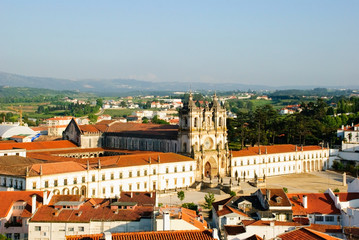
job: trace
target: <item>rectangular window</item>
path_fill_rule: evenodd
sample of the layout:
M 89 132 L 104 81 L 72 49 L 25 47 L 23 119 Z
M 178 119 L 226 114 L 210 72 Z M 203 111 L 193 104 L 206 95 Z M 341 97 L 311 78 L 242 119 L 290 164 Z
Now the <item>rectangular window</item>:
M 64 179 L 64 185 L 66 186 L 68 184 L 67 179 Z
M 95 196 L 96 194 L 96 190 L 94 188 L 92 191 L 92 196 Z
M 132 191 L 132 184 L 129 184 L 129 191 Z
M 140 183 L 137 183 L 137 190 L 141 189 L 140 188 Z
M 193 171 L 193 167 L 194 166 L 190 165 L 190 171 Z
M 147 170 L 145 170 L 144 173 L 145 176 L 147 176 Z
M 95 182 L 95 175 L 92 175 L 92 182 Z
M 123 189 L 121 184 L 119 187 L 119 191 L 122 192 L 122 188 Z
M 48 188 L 49 184 L 48 185 L 48 181 L 45 181 L 45 188 Z
M 41 226 L 35 226 L 35 231 L 41 231 Z
M 84 232 L 84 228 L 85 227 L 81 226 L 79 227 L 78 228 L 79 233 L 80 232 Z
M 115 192 L 114 191 L 114 189 L 112 185 L 111 187 L 111 193 Z
M 102 175 L 102 180 L 105 180 L 105 174 Z
M 322 222 L 324 220 L 323 217 L 324 216 L 315 216 L 315 221 L 317 222 L 318 221 Z
M 36 189 L 36 182 L 33 182 L 33 189 Z
M 119 175 L 119 178 L 122 179 L 123 177 L 122 171 Z
M 137 172 L 137 176 L 140 176 L 141 175 L 139 169 Z
M 76 184 L 77 184 L 77 178 L 74 178 L 74 179 L 73 183 Z
M 169 173 L 169 170 L 167 166 L 166 171 L 166 173 Z
M 54 186 L 57 187 L 58 185 L 58 180 L 54 180 Z
M 146 190 L 147 186 L 147 182 L 144 182 L 144 187 Z
M 325 221 L 330 222 L 334 222 L 334 216 L 325 216 Z
M 24 240 L 28 240 L 28 233 L 24 233 Z
M 74 231 L 74 227 L 68 227 L 68 231 L 73 232 Z
M 111 180 L 115 179 L 114 178 L 114 173 L 111 173 Z
M 177 173 L 177 167 L 175 167 L 174 172 Z
M 183 172 L 185 172 L 185 166 L 183 166 L 182 169 Z
M 82 177 L 82 183 L 85 183 L 85 177 Z
M 12 239 L 12 233 L 6 233 L 6 238 L 11 239 Z
M 132 177 L 132 172 L 129 172 L 129 177 Z
M 156 169 L 153 169 L 153 175 L 157 174 L 156 173 Z
M 103 192 L 104 195 L 106 192 L 106 188 L 104 187 L 102 192 Z

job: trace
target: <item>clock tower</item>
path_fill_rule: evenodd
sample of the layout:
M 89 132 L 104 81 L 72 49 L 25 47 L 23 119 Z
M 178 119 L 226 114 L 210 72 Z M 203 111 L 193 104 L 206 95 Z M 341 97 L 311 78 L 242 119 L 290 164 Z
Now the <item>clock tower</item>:
M 196 173 L 197 180 L 201 180 L 205 178 L 210 178 L 227 176 L 230 172 L 229 169 L 229 156 L 227 140 L 226 115 L 226 110 L 219 101 L 216 95 L 213 96 L 213 101 L 210 103 L 196 103 L 193 99 L 192 93 L 190 93 L 189 100 L 179 112 L 179 133 L 178 138 L 180 150 L 183 154 L 189 155 L 195 159 L 197 163 L 197 175 Z

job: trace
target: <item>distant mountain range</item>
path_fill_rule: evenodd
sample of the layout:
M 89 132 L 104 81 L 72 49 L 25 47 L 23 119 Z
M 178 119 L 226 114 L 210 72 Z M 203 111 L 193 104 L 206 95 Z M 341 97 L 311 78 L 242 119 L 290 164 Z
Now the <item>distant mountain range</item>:
M 54 78 L 25 76 L 22 75 L 0 72 L 0 86 L 21 87 L 42 88 L 56 90 L 68 90 L 84 92 L 103 93 L 118 93 L 135 92 L 174 91 L 203 90 L 207 91 L 210 90 L 223 91 L 240 90 L 245 91 L 249 89 L 254 90 L 265 90 L 288 89 L 311 89 L 319 86 L 291 86 L 273 87 L 261 85 L 250 85 L 238 83 L 214 83 L 192 82 L 154 82 L 131 79 L 87 79 L 74 81 L 74 80 Z M 351 88 L 359 88 L 358 86 L 351 86 Z M 329 88 L 331 86 L 325 86 Z

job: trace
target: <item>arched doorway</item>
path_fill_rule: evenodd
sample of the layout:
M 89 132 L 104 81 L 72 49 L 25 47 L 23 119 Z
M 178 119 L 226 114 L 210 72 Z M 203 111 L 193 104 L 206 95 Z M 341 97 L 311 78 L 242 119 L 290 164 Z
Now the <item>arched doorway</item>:
M 79 191 L 78 187 L 73 187 L 72 190 L 72 195 L 79 195 Z
M 205 177 L 210 178 L 211 176 L 211 165 L 208 161 L 205 165 Z
M 86 196 L 86 186 L 82 186 L 81 189 L 81 194 L 82 196 Z

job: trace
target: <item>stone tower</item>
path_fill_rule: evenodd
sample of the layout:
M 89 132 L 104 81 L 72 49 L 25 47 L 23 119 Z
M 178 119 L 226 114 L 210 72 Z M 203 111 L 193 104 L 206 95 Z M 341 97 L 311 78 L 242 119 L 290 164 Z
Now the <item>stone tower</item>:
M 201 180 L 205 178 L 213 178 L 217 176 L 223 177 L 230 174 L 229 167 L 229 155 L 227 141 L 226 114 L 226 110 L 218 100 L 216 95 L 213 96 L 213 103 L 205 104 L 198 106 L 193 99 L 192 93 L 190 93 L 189 100 L 179 112 L 179 131 L 178 140 L 180 148 L 180 152 L 191 156 L 197 161 L 197 180 Z

